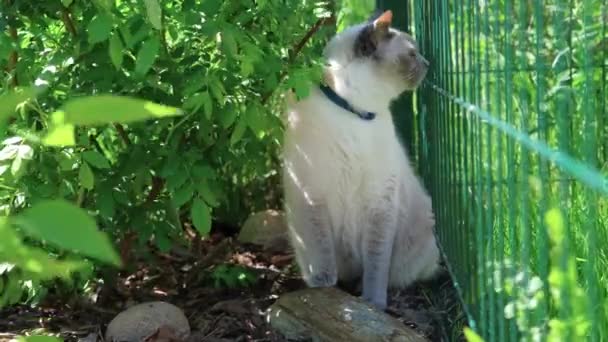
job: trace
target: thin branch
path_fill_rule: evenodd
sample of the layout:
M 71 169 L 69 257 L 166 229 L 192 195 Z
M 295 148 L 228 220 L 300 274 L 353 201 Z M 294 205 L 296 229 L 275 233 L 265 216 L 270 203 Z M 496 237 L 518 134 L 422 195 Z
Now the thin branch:
M 164 187 L 165 182 L 163 178 L 156 176 L 152 176 L 152 185 L 151 189 L 146 198 L 145 204 L 151 203 L 158 198 Z M 119 123 L 113 123 L 119 135 L 127 147 L 132 145 L 132 143 L 126 131 L 123 126 Z
M 318 19 L 317 21 L 305 35 L 298 42 L 293 48 L 290 54 L 289 59 L 287 63 L 287 68 L 280 73 L 279 78 L 279 84 L 284 80 L 288 73 L 289 68 L 300 52 L 306 44 L 313 36 L 313 35 L 319 31 L 321 27 L 335 24 L 336 20 L 333 15 L 325 18 Z M 268 101 L 274 92 L 275 91 L 270 91 L 262 97 L 261 102 L 263 105 Z
M 86 195 L 86 191 L 84 187 L 81 186 L 78 191 L 76 202 L 76 205 L 79 207 L 83 207 L 83 204 L 85 200 Z
M 156 176 L 152 176 L 152 185 L 151 189 L 146 198 L 145 203 L 146 204 L 152 203 L 159 196 L 162 191 L 164 187 L 165 182 L 163 178 Z M 114 127 L 115 127 L 120 137 L 128 148 L 132 143 L 126 131 L 123 126 L 119 123 L 114 123 Z
M 331 25 L 335 24 L 336 21 L 334 16 L 329 16 L 331 17 L 323 18 L 319 19 L 313 26 L 302 38 L 294 47 L 290 55 L 289 63 L 292 63 L 293 61 L 305 45 L 311 38 L 322 26 Z
M 7 72 L 12 75 L 11 82 L 11 87 L 17 87 L 19 84 L 17 76 L 17 72 L 16 70 L 19 58 L 17 50 L 13 50 L 9 53 L 7 67 Z M 9 34 L 15 45 L 18 41 L 18 35 L 16 27 L 13 25 L 9 25 L 8 30 Z
M 165 183 L 163 179 L 157 176 L 153 176 L 152 179 L 152 186 L 150 191 L 146 199 L 146 204 L 152 203 L 160 194 L 164 187 Z
M 77 31 L 71 16 L 71 12 L 67 8 L 63 7 L 61 11 L 62 19 L 67 31 L 74 37 L 78 36 L 77 35 Z
M 97 135 L 90 135 L 89 137 L 89 141 L 95 148 L 99 153 L 105 156 L 105 154 L 98 141 L 97 138 L 99 134 L 95 134 Z
M 130 146 L 132 143 L 129 137 L 128 138 L 128 134 L 124 128 L 120 123 L 114 123 L 114 127 L 115 127 L 119 136 L 122 140 L 126 146 Z

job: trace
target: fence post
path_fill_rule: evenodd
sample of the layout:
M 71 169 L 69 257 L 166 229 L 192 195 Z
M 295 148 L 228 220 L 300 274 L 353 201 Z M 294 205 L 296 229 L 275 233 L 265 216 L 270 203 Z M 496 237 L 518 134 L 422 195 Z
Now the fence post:
M 395 122 L 398 135 L 404 144 L 412 158 L 416 159 L 416 152 L 414 144 L 415 132 L 413 112 L 413 105 L 411 93 L 405 93 L 394 103 L 391 109 L 393 117 Z M 392 10 L 393 14 L 393 26 L 406 32 L 411 32 L 411 23 L 410 0 L 376 0 L 376 10 Z

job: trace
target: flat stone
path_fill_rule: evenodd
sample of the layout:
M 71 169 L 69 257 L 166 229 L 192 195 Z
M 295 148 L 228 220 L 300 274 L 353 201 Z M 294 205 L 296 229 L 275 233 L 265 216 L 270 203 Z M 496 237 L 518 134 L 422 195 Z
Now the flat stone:
M 238 239 L 240 242 L 256 244 L 262 246 L 265 250 L 273 252 L 286 252 L 290 249 L 286 216 L 280 211 L 270 209 L 253 214 L 246 220 L 241 229 Z
M 170 330 L 172 334 L 181 339 L 186 339 L 190 334 L 190 327 L 187 318 L 181 309 L 172 304 L 164 302 L 159 301 L 155 302 L 146 302 L 132 306 L 117 315 L 109 324 L 107 328 L 105 337 L 106 341 L 117 342 L 139 342 L 156 333 L 161 329 Z
M 419 342 L 428 341 L 425 337 L 384 312 L 379 311 L 361 299 L 335 288 L 310 288 L 285 294 L 278 299 L 271 307 L 268 314 L 268 319 L 272 327 L 290 339 L 299 340 L 328 341 L 351 341 L 355 342 L 374 341 L 407 342 Z

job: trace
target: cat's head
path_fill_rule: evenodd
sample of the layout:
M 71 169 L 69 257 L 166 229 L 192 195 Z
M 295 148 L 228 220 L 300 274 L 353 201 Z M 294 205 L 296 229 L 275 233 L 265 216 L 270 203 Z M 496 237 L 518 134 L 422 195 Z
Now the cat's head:
M 348 28 L 336 35 L 329 43 L 326 48 L 325 53 L 330 68 L 334 68 L 340 76 L 348 79 L 352 82 L 363 82 L 373 86 L 384 88 L 393 94 L 389 94 L 394 97 L 406 90 L 413 90 L 420 84 L 426 75 L 429 65 L 428 61 L 420 54 L 415 40 L 408 34 L 391 27 L 392 17 L 392 11 L 386 11 L 374 20 Z

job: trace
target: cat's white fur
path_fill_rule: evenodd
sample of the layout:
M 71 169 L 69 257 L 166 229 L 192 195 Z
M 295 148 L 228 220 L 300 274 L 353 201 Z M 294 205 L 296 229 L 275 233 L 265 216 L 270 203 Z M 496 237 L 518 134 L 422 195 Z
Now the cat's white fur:
M 429 278 L 437 272 L 439 255 L 433 232 L 434 222 L 430 198 L 414 173 L 404 149 L 398 140 L 389 108 L 391 101 L 410 86 L 387 70 L 385 74 L 371 60 L 354 58 L 352 45 L 364 25 L 358 25 L 345 30 L 332 39 L 325 50 L 328 62 L 327 79 L 335 91 L 357 109 L 376 112 L 375 120 L 367 121 L 335 105 L 316 87 L 312 87 L 310 96 L 289 105 L 283 154 L 285 198 L 291 238 L 304 279 L 311 286 L 333 286 L 338 278 L 342 280 L 362 279 L 364 298 L 381 307 L 385 307 L 387 287 L 406 287 L 416 280 Z M 394 47 L 385 46 L 385 58 L 392 58 L 391 53 L 399 53 L 408 42 L 397 39 Z

